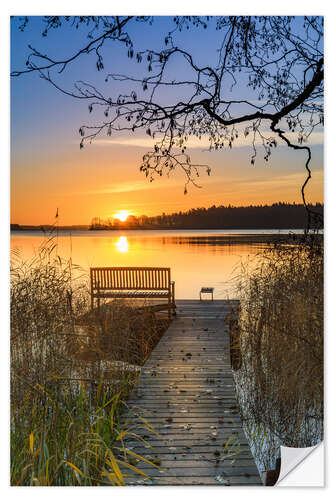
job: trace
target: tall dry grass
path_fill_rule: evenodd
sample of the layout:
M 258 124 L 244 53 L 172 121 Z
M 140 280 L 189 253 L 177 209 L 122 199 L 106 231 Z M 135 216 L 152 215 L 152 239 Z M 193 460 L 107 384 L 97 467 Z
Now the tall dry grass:
M 254 267 L 250 265 L 243 268 L 238 285 L 241 300 L 241 304 L 236 348 L 240 348 L 241 356 L 241 367 L 235 373 L 238 390 L 238 395 L 247 429 L 257 454 L 265 469 L 273 468 L 280 444 L 291 447 L 306 447 L 316 445 L 323 437 L 323 246 L 319 239 L 309 243 L 291 244 L 269 250 L 263 254 L 259 264 Z
M 23 263 L 18 253 L 13 251 L 11 266 L 11 485 L 79 485 L 124 484 L 126 475 L 141 474 L 140 463 L 143 459 L 126 448 L 125 439 L 141 439 L 136 432 L 138 428 L 130 427 L 123 414 L 126 407 L 126 400 L 137 379 L 139 368 L 161 335 L 165 325 L 158 321 L 147 311 L 139 312 L 130 305 L 117 302 L 94 313 L 90 313 L 90 299 L 86 280 L 73 278 L 74 267 L 70 261 L 63 261 L 57 254 L 56 238 L 52 234 L 42 246 L 34 259 Z M 149 435 L 150 428 L 143 420 L 139 427 L 144 427 Z

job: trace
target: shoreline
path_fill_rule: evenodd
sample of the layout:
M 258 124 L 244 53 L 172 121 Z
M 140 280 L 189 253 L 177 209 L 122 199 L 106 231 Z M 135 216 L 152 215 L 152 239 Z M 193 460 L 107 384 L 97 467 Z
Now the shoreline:
M 281 228 L 275 227 L 270 228 L 264 227 L 213 227 L 169 227 L 160 226 L 146 227 L 132 227 L 104 228 L 89 228 L 89 226 L 43 226 L 30 226 L 10 227 L 10 233 L 33 232 L 48 232 L 54 230 L 69 232 L 73 231 L 96 232 L 105 232 L 134 231 L 172 231 L 170 232 L 179 231 L 251 231 L 270 231 L 266 234 L 273 234 L 272 231 L 276 231 L 276 234 L 282 234 L 281 231 L 287 231 L 291 233 L 294 231 L 304 231 L 304 227 L 279 227 Z M 322 227 L 319 231 L 324 231 Z M 238 233 L 242 235 L 246 233 Z

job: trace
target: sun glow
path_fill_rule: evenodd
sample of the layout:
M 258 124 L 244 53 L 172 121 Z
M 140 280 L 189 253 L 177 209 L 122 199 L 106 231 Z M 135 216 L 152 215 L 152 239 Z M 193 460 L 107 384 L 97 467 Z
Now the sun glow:
M 119 211 L 113 215 L 114 218 L 119 220 L 123 222 L 125 222 L 127 219 L 129 215 L 131 215 L 132 214 L 128 211 L 126 210 L 121 210 Z
M 129 248 L 128 245 L 128 241 L 126 236 L 120 236 L 116 242 L 115 245 L 118 251 L 122 253 L 128 252 Z

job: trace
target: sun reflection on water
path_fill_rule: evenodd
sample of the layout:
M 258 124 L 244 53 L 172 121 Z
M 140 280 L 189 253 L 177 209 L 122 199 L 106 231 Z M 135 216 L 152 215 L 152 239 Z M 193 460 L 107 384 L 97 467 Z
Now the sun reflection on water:
M 128 252 L 129 249 L 127 237 L 125 236 L 121 236 L 116 240 L 115 245 L 118 251 L 122 253 Z
M 128 236 L 125 232 L 101 231 L 76 231 L 70 241 L 68 233 L 59 234 L 59 255 L 65 259 L 71 258 L 81 269 L 73 271 L 78 278 L 82 277 L 82 268 L 88 275 L 90 267 L 106 267 L 110 266 L 129 267 L 171 267 L 171 279 L 176 282 L 176 299 L 199 299 L 199 291 L 203 285 L 215 288 L 214 297 L 219 298 L 237 298 L 231 278 L 240 273 L 241 263 L 251 257 L 255 266 L 262 251 L 258 245 L 244 244 L 230 245 L 219 244 L 220 233 L 211 231 L 193 233 L 193 238 L 186 232 L 176 235 L 169 231 L 147 231 L 132 231 Z M 33 233 L 23 232 L 18 232 L 11 235 L 11 248 L 18 248 L 24 261 L 35 258 L 37 248 L 45 242 L 45 236 L 40 232 L 34 231 Z

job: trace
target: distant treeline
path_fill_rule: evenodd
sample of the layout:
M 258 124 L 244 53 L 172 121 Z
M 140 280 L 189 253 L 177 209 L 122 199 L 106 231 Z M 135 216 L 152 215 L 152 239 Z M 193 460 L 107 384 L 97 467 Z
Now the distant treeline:
M 38 231 L 47 232 L 47 233 L 56 229 L 61 230 L 71 231 L 72 230 L 87 230 L 91 227 L 88 225 L 78 225 L 62 226 L 56 225 L 58 226 L 48 224 L 42 225 L 22 225 L 14 223 L 10 223 L 10 230 L 13 231 Z
M 280 202 L 270 205 L 252 205 L 243 207 L 225 206 L 213 206 L 209 208 L 196 208 L 183 212 L 181 211 L 170 214 L 164 214 L 152 217 L 144 216 L 136 217 L 132 215 L 123 222 L 117 219 L 100 220 L 97 216 L 92 220 L 90 230 L 107 229 L 133 228 L 142 229 L 253 229 L 301 229 L 307 226 L 307 213 L 303 204 L 292 204 Z M 312 211 L 317 213 L 323 215 L 323 204 L 308 205 Z
M 307 213 L 303 204 L 292 204 L 280 202 L 270 205 L 252 205 L 243 207 L 225 206 L 214 206 L 207 208 L 197 208 L 182 212 L 182 211 L 150 217 L 144 215 L 138 216 L 130 215 L 125 222 L 118 219 L 110 218 L 105 220 L 98 217 L 93 218 L 90 225 L 56 226 L 60 230 L 88 230 L 145 229 L 304 229 L 307 225 Z M 11 224 L 11 231 L 28 230 L 50 231 L 55 226 L 47 225 L 39 226 Z M 323 216 L 323 204 L 309 205 L 310 210 Z

